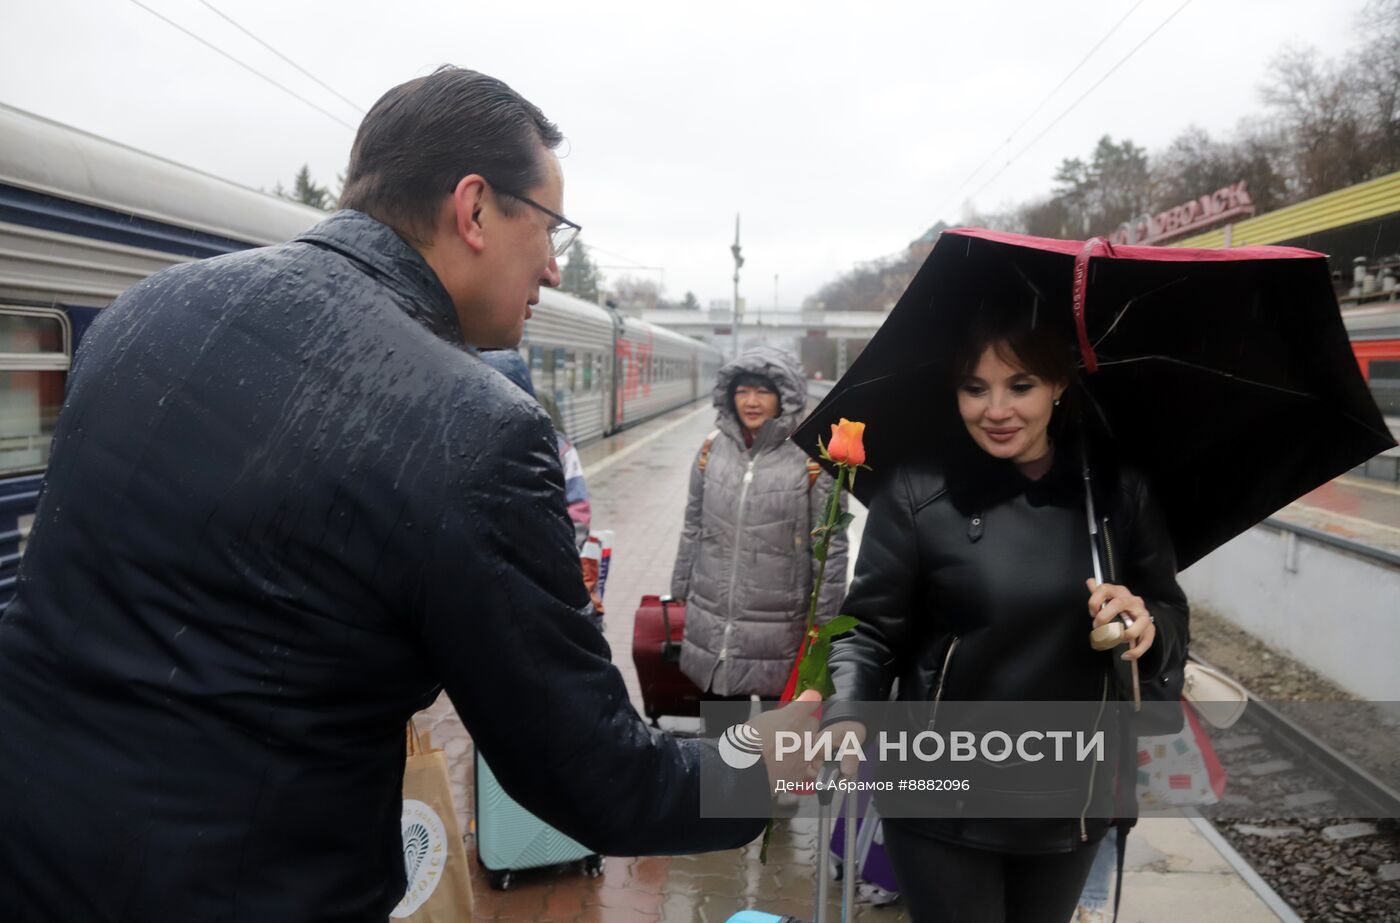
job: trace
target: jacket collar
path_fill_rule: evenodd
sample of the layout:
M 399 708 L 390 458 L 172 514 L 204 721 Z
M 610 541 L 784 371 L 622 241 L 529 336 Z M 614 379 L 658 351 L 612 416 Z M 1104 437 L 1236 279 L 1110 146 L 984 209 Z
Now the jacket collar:
M 460 326 L 452 300 L 435 273 L 418 252 L 389 226 L 361 212 L 344 208 L 294 239 L 336 251 L 366 266 L 371 272 L 404 297 L 397 302 L 404 312 L 440 339 L 459 347 L 464 345 Z
M 956 507 L 965 514 L 980 512 L 1011 498 L 1023 494 L 1032 506 L 1077 506 L 1083 503 L 1083 485 L 1080 477 L 1079 454 L 1071 445 L 1057 444 L 1051 469 L 1037 481 L 1025 477 L 1014 463 L 990 458 L 967 439 L 967 445 L 952 453 L 947 466 L 949 492 Z
M 743 435 L 744 427 L 738 420 L 735 414 L 720 412 L 716 419 L 716 427 L 729 438 L 734 441 L 741 451 L 756 456 L 761 453 L 782 445 L 788 438 L 793 427 L 784 425 L 783 416 L 766 421 L 754 436 L 752 445 L 747 445 Z

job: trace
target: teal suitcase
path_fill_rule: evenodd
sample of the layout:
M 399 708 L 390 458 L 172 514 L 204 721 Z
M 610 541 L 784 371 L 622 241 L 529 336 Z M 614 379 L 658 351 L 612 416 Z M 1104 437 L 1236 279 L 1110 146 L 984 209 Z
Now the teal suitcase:
M 475 756 L 476 841 L 479 862 L 487 870 L 490 887 L 504 891 L 512 885 L 515 873 L 522 870 L 578 862 L 589 877 L 599 876 L 603 868 L 602 857 L 537 818 L 507 794 L 479 752 Z

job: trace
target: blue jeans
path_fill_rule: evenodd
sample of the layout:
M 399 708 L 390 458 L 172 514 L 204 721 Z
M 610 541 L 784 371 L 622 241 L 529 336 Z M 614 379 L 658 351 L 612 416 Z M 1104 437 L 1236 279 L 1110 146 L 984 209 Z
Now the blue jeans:
M 1079 904 L 1089 909 L 1100 910 L 1106 909 L 1116 866 L 1117 850 L 1117 829 L 1111 826 L 1109 831 L 1099 842 L 1097 852 L 1079 900 Z

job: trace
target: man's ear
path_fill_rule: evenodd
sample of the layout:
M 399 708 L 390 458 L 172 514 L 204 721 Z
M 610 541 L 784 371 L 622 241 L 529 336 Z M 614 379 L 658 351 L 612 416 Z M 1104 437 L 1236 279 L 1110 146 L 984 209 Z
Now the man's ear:
M 456 234 L 468 247 L 477 252 L 483 251 L 485 245 L 483 215 L 487 193 L 486 180 L 478 174 L 469 174 L 459 181 L 452 194 Z

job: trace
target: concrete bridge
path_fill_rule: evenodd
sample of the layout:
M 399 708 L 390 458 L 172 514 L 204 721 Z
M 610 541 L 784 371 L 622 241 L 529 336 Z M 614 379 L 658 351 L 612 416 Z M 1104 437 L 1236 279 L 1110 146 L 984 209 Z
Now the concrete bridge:
M 809 377 L 836 378 L 843 374 L 886 318 L 886 312 L 866 311 L 787 310 L 751 310 L 745 314 L 740 330 L 740 348 L 763 344 L 789 349 L 801 358 Z M 729 356 L 735 352 L 733 312 L 727 309 L 696 310 L 656 309 L 641 312 L 644 320 L 714 345 Z

